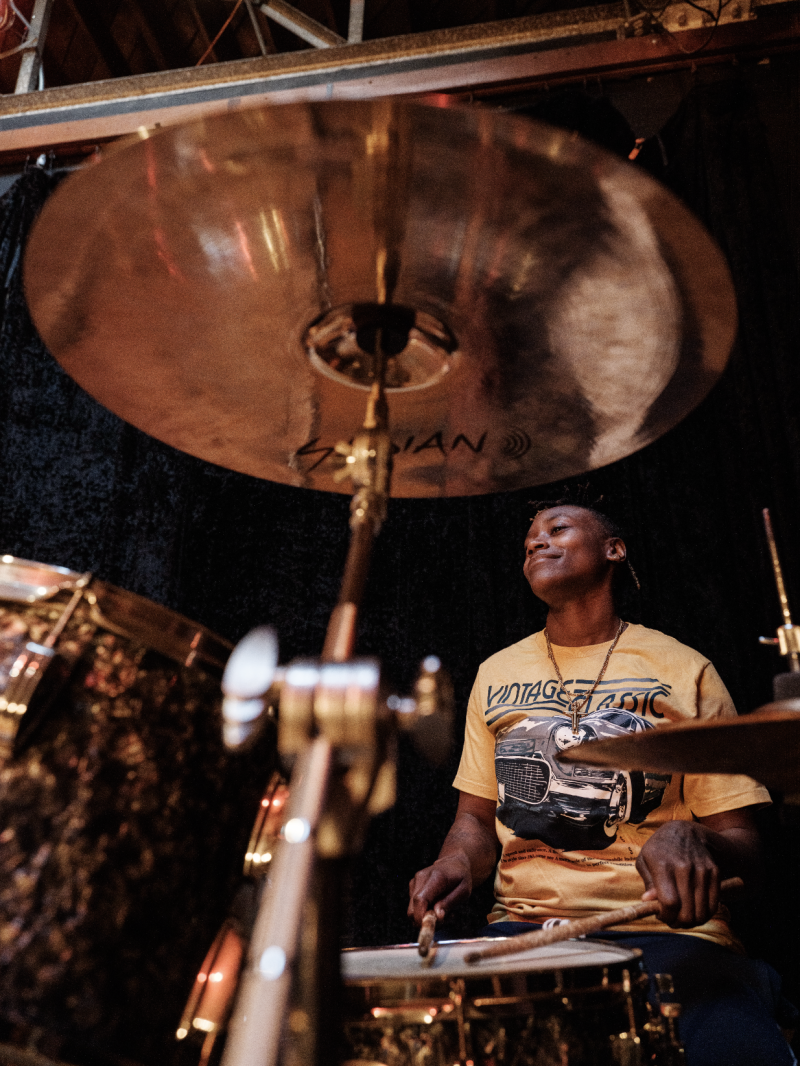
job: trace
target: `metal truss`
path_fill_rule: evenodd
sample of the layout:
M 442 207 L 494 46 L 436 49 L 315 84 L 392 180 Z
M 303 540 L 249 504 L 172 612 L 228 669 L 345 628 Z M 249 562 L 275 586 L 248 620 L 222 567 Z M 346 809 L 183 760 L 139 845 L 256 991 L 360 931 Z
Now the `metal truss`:
M 695 5 L 676 0 L 660 12 L 657 25 L 642 12 L 632 15 L 629 1 L 392 38 L 361 41 L 365 0 L 350 0 L 348 41 L 283 0 L 266 0 L 258 5 L 263 13 L 315 46 L 309 50 L 268 54 L 262 37 L 260 57 L 35 91 L 46 23 L 53 0 L 36 0 L 33 24 L 16 94 L 0 97 L 0 153 L 32 151 L 58 145 L 85 144 L 236 107 L 248 103 L 440 93 L 484 95 L 499 87 L 507 92 L 573 80 L 666 70 L 755 52 L 760 55 L 798 47 L 800 32 L 798 4 L 780 0 L 730 0 L 710 37 L 709 21 Z

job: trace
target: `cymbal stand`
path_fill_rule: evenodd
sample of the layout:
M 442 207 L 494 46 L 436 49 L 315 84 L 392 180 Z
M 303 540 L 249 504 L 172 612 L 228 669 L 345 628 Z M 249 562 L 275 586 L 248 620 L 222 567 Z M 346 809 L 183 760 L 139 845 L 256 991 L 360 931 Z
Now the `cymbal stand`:
M 330 620 L 321 661 L 299 660 L 279 671 L 278 747 L 283 758 L 294 763 L 286 818 L 259 909 L 221 1066 L 333 1066 L 337 1061 L 339 958 L 340 947 L 335 906 L 341 882 L 343 860 L 358 849 L 368 818 L 394 804 L 393 735 L 397 728 L 419 728 L 420 737 L 431 737 L 449 727 L 449 682 L 436 679 L 440 664 L 424 666 L 414 699 L 394 701 L 396 715 L 391 712 L 381 685 L 379 664 L 373 659 L 352 659 L 358 613 L 373 541 L 385 514 L 390 468 L 390 451 L 379 329 L 375 381 L 370 393 L 364 425 L 352 444 L 339 447 L 357 487 L 351 505 L 351 540 L 339 598 Z
M 775 699 L 797 698 L 800 694 L 800 636 L 800 627 L 793 624 L 780 561 L 770 515 L 769 509 L 765 508 L 762 513 L 778 595 L 780 601 L 784 625 L 777 627 L 777 636 L 773 638 L 759 637 L 759 643 L 777 645 L 781 654 L 787 658 L 790 672 L 776 675 L 773 682 L 774 694 Z
M 376 660 L 352 658 L 373 541 L 385 517 L 392 460 L 386 397 L 385 335 L 399 272 L 409 168 L 408 132 L 387 103 L 377 100 L 375 129 L 366 142 L 363 163 L 364 206 L 371 206 L 376 237 L 376 303 L 374 306 L 374 333 L 358 340 L 365 357 L 371 357 L 371 386 L 362 428 L 351 443 L 337 445 L 336 452 L 345 459 L 337 480 L 351 476 L 355 489 L 350 508 L 351 537 L 339 597 L 330 619 L 320 661 L 295 661 L 282 673 L 278 716 L 278 747 L 284 759 L 295 760 L 286 820 L 262 899 L 221 1066 L 334 1066 L 338 1061 L 339 936 L 336 928 L 336 903 L 342 879 L 342 859 L 356 851 L 369 816 L 394 804 L 393 731 L 403 718 L 407 729 L 416 715 L 424 729 L 435 723 L 438 708 L 449 718 L 447 698 L 427 698 L 419 681 L 419 699 L 405 702 L 394 716 L 389 710 Z M 290 1010 L 290 994 L 294 988 L 296 1005 Z
M 377 100 L 374 104 L 376 111 L 375 135 L 367 146 L 364 162 L 364 182 L 369 194 L 377 243 L 375 285 L 377 298 L 374 341 L 360 347 L 371 357 L 372 384 L 363 426 L 351 445 L 339 443 L 335 451 L 345 459 L 345 467 L 336 474 L 336 481 L 351 477 L 356 490 L 351 503 L 351 540 L 338 602 L 331 615 L 322 654 L 323 661 L 345 661 L 352 653 L 355 643 L 358 610 L 363 594 L 373 541 L 385 517 L 391 470 L 391 447 L 385 391 L 386 359 L 384 333 L 390 319 L 385 313 L 391 306 L 400 271 L 400 255 L 408 190 L 410 148 L 404 120 L 393 112 L 387 101 Z
M 336 446 L 337 453 L 345 458 L 345 465 L 335 476 L 337 481 L 348 475 L 357 487 L 351 502 L 351 537 L 338 601 L 330 617 L 322 654 L 323 661 L 342 662 L 351 657 L 355 642 L 358 611 L 364 591 L 373 541 L 385 518 L 391 466 L 390 453 L 391 446 L 388 427 L 388 412 L 383 384 L 385 358 L 380 350 L 380 333 L 375 360 L 376 378 L 370 392 L 364 424 L 351 445 L 340 443 Z

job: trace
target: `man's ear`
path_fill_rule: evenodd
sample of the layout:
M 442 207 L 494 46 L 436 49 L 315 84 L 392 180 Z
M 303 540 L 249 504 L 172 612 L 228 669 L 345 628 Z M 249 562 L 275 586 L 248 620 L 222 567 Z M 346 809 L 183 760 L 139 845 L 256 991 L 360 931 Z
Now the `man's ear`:
M 620 562 L 624 562 L 627 554 L 626 547 L 623 541 L 619 538 L 612 538 L 608 541 L 606 556 L 609 561 Z

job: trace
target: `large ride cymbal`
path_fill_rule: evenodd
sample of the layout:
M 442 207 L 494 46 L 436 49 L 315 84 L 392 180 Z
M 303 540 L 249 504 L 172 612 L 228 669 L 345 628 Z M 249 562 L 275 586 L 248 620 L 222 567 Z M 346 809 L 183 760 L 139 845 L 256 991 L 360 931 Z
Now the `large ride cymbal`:
M 625 770 L 647 770 L 658 773 L 703 773 L 746 774 L 772 788 L 791 793 L 800 793 L 800 699 L 770 703 L 750 714 L 736 718 L 664 724 L 645 732 L 584 743 L 568 749 L 557 756 L 559 762 Z
M 154 437 L 193 455 L 247 474 L 300 486 L 349 492 L 348 482 L 333 482 L 333 446 L 352 437 L 362 421 L 369 378 L 369 351 L 379 330 L 389 359 L 389 412 L 395 455 L 392 496 L 465 495 L 532 485 L 580 473 L 626 456 L 665 433 L 702 399 L 723 370 L 735 331 L 735 304 L 726 265 L 710 237 L 678 201 L 643 172 L 563 131 L 484 109 L 440 109 L 399 101 L 378 100 L 271 106 L 221 115 L 165 130 L 126 146 L 67 179 L 46 204 L 29 242 L 24 269 L 29 306 L 44 341 L 68 373 L 105 406 Z M 376 305 L 387 299 L 398 307 L 377 321 Z

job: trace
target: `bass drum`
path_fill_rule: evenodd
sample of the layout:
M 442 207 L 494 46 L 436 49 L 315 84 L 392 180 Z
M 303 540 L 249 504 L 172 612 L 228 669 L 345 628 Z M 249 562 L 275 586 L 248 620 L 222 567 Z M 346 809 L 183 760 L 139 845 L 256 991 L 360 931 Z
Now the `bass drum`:
M 469 965 L 463 957 L 481 941 L 440 942 L 430 963 L 420 958 L 416 945 L 346 950 L 341 958 L 346 1002 L 344 1066 L 580 1066 L 640 1066 L 683 1062 L 668 1020 L 653 1014 L 647 1002 L 648 979 L 642 968 L 639 951 L 603 941 L 567 941 Z
M 176 1057 L 175 1033 L 187 991 L 240 880 L 240 862 L 265 781 L 275 763 L 274 745 L 267 740 L 247 756 L 229 756 L 222 746 L 219 679 L 231 646 L 209 631 L 146 599 L 65 569 L 2 556 L 0 564 L 0 1040 L 21 1042 L 41 1055 L 74 1063 L 142 1062 L 162 1066 Z

